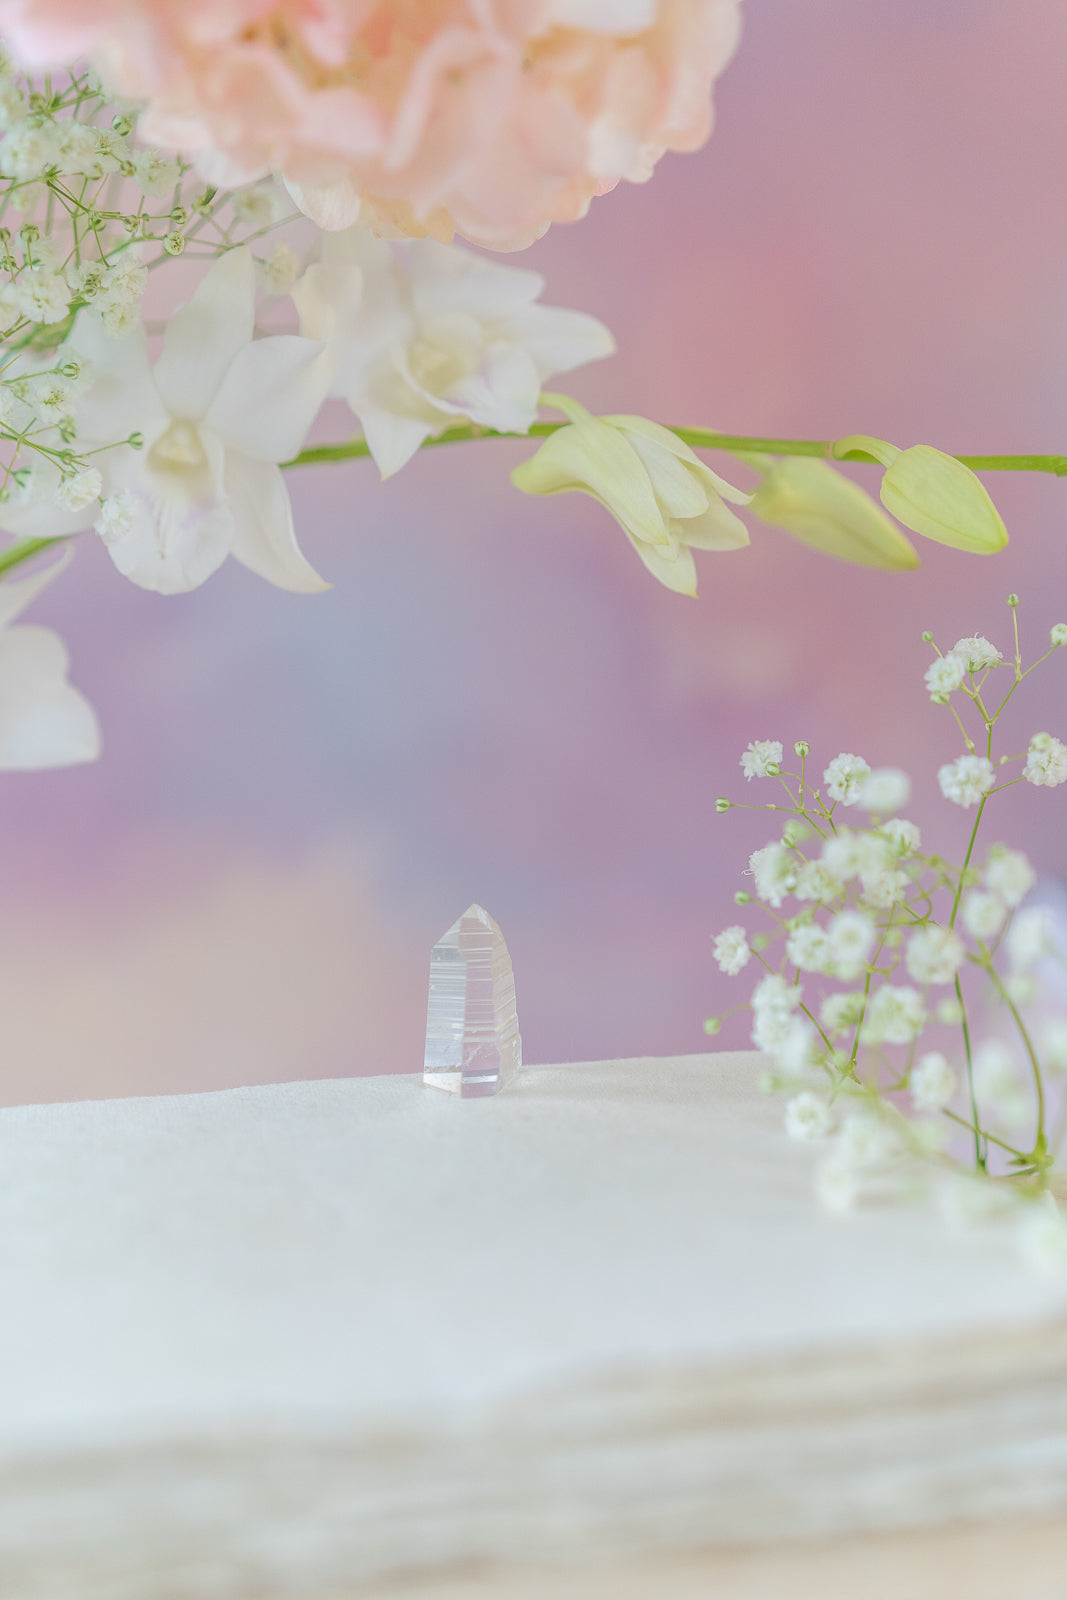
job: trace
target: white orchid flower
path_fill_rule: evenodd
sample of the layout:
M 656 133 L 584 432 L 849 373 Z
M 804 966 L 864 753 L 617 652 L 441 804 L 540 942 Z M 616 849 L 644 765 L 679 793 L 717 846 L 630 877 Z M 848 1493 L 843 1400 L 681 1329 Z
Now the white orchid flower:
M 388 477 L 408 461 L 426 439 L 465 419 L 499 431 L 526 432 L 536 418 L 539 393 L 547 377 L 612 354 L 616 345 L 607 327 L 585 313 L 534 304 L 544 285 L 540 274 L 487 261 L 461 248 L 423 239 L 396 248 L 359 226 L 323 237 L 321 260 L 309 268 L 293 292 L 304 335 L 330 342 L 336 368 L 329 393 L 345 399 L 358 417 L 382 477 Z
M 66 557 L 48 569 L 21 580 L 0 583 L 0 770 L 34 770 L 61 767 L 96 760 L 100 753 L 100 736 L 96 715 L 87 700 L 67 681 L 68 655 L 61 638 L 51 629 L 33 625 L 10 626 L 16 618 L 68 563 Z
M 302 555 L 296 540 L 288 496 L 278 464 L 296 455 L 327 391 L 330 361 L 322 343 L 290 334 L 254 339 L 255 268 L 251 251 L 242 246 L 214 262 L 188 303 L 168 321 L 161 354 L 152 366 L 143 329 L 123 339 L 112 338 L 92 311 L 82 312 L 71 340 L 72 354 L 88 361 L 92 382 L 79 409 L 79 446 L 88 438 L 104 444 L 139 431 L 145 441 L 141 450 L 126 446 L 97 455 L 114 508 L 98 524 L 116 567 L 139 586 L 167 594 L 197 588 L 230 554 L 279 588 L 314 593 L 328 587 Z

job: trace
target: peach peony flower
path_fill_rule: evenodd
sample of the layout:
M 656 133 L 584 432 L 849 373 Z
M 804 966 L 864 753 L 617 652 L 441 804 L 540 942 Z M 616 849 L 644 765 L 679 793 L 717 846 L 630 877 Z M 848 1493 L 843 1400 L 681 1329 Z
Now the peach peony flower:
M 312 219 L 331 230 L 362 220 L 382 232 L 451 238 L 453 231 L 494 249 L 522 248 L 555 221 L 574 220 L 619 180 L 644 181 L 665 150 L 695 150 L 711 131 L 711 86 L 732 55 L 739 32 L 740 0 L 0 0 L 0 29 L 22 61 L 34 66 L 57 64 L 85 50 L 116 92 L 149 103 L 141 131 L 151 140 L 191 155 L 208 181 L 232 187 L 277 170 Z

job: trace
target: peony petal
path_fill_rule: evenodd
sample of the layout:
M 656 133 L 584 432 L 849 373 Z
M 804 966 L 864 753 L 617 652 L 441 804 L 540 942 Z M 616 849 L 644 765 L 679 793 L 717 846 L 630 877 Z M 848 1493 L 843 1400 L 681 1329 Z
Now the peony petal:
M 248 568 L 276 586 L 296 593 L 317 593 L 332 587 L 309 565 L 296 541 L 290 502 L 282 474 L 276 466 L 228 451 L 224 480 L 233 516 L 232 554 Z
M 276 335 L 248 344 L 232 360 L 203 422 L 228 447 L 260 461 L 277 463 L 296 455 L 329 390 L 333 369 L 332 355 L 321 343 L 295 335 Z
M 172 316 L 165 331 L 164 347 L 154 369 L 155 387 L 173 417 L 196 421 L 204 416 L 233 360 L 252 341 L 254 326 L 255 272 L 251 251 L 244 245 L 221 256 L 209 269 L 188 303 Z
M 67 682 L 68 654 L 60 637 L 53 630 L 36 626 L 19 626 L 0 633 L 0 770 L 35 770 L 60 767 L 94 760 L 100 755 L 100 734 L 95 712 L 81 693 Z
M 358 221 L 362 205 L 361 195 L 349 179 L 342 178 L 332 184 L 324 186 L 301 185 L 288 179 L 284 180 L 287 190 L 300 211 L 324 232 L 333 233 L 348 229 Z

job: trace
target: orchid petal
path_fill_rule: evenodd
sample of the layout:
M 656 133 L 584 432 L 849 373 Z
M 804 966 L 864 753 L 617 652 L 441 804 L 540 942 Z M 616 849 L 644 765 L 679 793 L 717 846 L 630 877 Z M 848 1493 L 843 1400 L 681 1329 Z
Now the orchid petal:
M 188 303 L 172 316 L 166 328 L 163 350 L 153 372 L 158 392 L 172 416 L 195 422 L 204 416 L 232 362 L 252 340 L 254 325 L 255 274 L 251 252 L 245 245 L 220 257 L 206 273 Z
M 350 402 L 360 421 L 368 447 L 383 480 L 393 475 L 409 462 L 424 442 L 434 431 L 434 424 L 421 418 L 400 414 L 364 401 L 358 404 Z
M 330 588 L 303 556 L 296 541 L 290 502 L 282 474 L 276 466 L 229 451 L 226 458 L 225 486 L 233 516 L 232 555 L 248 568 L 276 586 L 296 593 L 316 593 Z
M 60 767 L 96 760 L 100 753 L 100 734 L 95 712 L 81 693 L 67 682 L 68 653 L 60 637 L 51 629 L 35 626 L 19 626 L 0 633 L 0 770 L 35 770 Z
M 658 444 L 668 452 L 692 468 L 723 498 L 736 504 L 747 505 L 751 499 L 751 494 L 736 488 L 703 463 L 686 444 L 671 430 L 640 416 L 618 415 L 604 417 L 604 421 L 623 429 L 626 433 L 639 435 Z
M 529 306 L 508 323 L 508 337 L 520 343 L 536 364 L 542 380 L 552 374 L 569 371 L 590 361 L 605 358 L 615 353 L 616 343 L 609 329 L 595 317 L 582 312 L 552 307 Z
M 130 489 L 139 505 L 130 531 L 108 543 L 107 549 L 117 569 L 140 587 L 164 594 L 185 593 L 199 586 L 224 562 L 234 537 L 234 519 L 227 505 L 185 502 L 175 499 L 157 499 L 144 487 Z
M 85 417 L 79 424 L 79 433 L 109 444 L 135 431 L 146 432 L 164 419 L 166 413 L 155 384 L 149 360 L 145 331 L 141 326 L 123 338 L 107 332 L 100 315 L 88 310 L 81 310 L 64 351 L 66 357 L 77 362 L 80 358 L 87 363 L 90 375 L 85 397 L 78 402 L 78 409 Z
M 52 565 L 20 579 L 8 579 L 0 583 L 0 630 L 14 621 L 69 564 L 73 556 L 73 550 L 69 549 Z
M 630 541 L 645 566 L 660 582 L 673 591 L 695 598 L 697 594 L 697 577 L 694 559 L 689 549 L 684 545 L 680 546 L 675 556 L 669 556 L 661 550 L 631 536 Z
M 321 343 L 295 335 L 277 335 L 246 345 L 234 358 L 204 419 L 205 429 L 214 432 L 226 446 L 260 461 L 278 463 L 297 454 L 330 386 L 333 359 Z

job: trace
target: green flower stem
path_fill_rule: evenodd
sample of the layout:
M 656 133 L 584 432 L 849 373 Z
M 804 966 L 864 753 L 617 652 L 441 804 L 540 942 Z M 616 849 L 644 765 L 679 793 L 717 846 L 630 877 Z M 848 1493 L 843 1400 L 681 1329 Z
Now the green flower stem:
M 958 885 L 956 889 L 952 911 L 948 928 L 953 929 L 959 910 L 966 875 L 974 849 L 985 806 L 989 795 L 985 794 L 979 804 L 963 864 L 960 870 Z
M 64 543 L 67 535 L 50 538 L 31 538 L 20 541 L 0 552 L 0 575 L 6 574 L 10 570 L 31 558 L 42 551 L 54 545 Z
M 987 1169 L 988 1152 L 982 1148 L 982 1140 L 986 1139 L 988 1145 L 988 1136 L 981 1132 L 974 1079 L 972 1052 L 969 1023 L 959 973 L 955 978 L 955 991 L 959 1008 L 962 1034 L 963 1038 L 969 1101 L 971 1105 L 973 1129 L 975 1141 L 975 1163 L 978 1170 L 983 1171 Z
M 675 426 L 670 430 L 692 448 L 719 450 L 739 454 L 758 453 L 786 456 L 805 456 L 833 460 L 833 440 L 805 440 L 733 435 L 697 427 Z M 1040 472 L 1058 476 L 1067 476 L 1067 456 L 1027 454 L 1023 455 L 962 455 L 955 458 L 974 471 Z M 549 436 L 567 423 L 535 423 L 527 434 L 500 432 L 472 424 L 455 427 L 425 441 L 424 447 L 466 442 L 487 438 L 541 438 Z M 358 438 L 341 444 L 309 447 L 284 465 L 288 467 L 363 458 L 370 453 L 365 439 Z M 873 462 L 875 458 L 857 452 L 851 459 Z
M 989 955 L 986 951 L 985 957 L 980 963 L 1012 1017 L 1028 1056 L 1034 1081 L 1037 1104 L 1037 1124 L 1034 1149 L 1030 1157 L 1038 1166 L 1047 1165 L 1048 1144 L 1045 1129 L 1045 1098 L 1041 1071 L 1034 1046 L 1018 1008 L 996 970 Z

